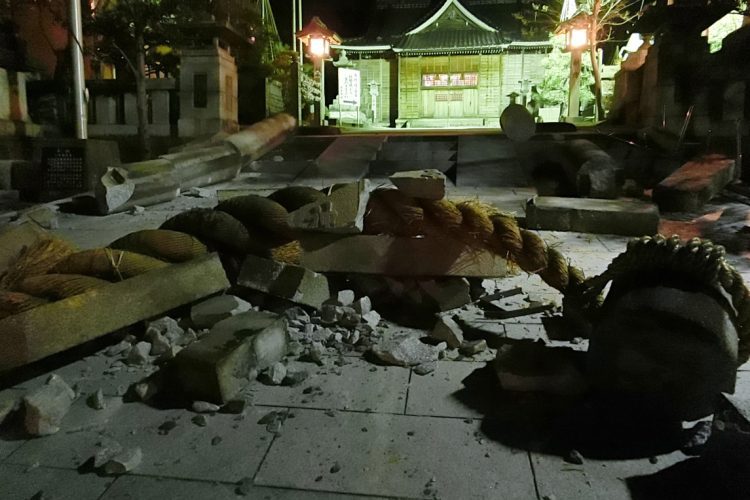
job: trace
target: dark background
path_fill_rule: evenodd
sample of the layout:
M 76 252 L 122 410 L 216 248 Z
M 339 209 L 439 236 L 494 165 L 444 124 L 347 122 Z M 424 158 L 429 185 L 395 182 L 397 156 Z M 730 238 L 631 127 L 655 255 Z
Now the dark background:
M 303 0 L 303 26 L 316 14 L 330 28 L 344 38 L 360 36 L 366 29 L 368 24 L 368 17 L 375 4 L 375 0 Z M 294 0 L 270 0 L 271 5 L 282 42 L 286 44 L 291 44 L 292 4 Z

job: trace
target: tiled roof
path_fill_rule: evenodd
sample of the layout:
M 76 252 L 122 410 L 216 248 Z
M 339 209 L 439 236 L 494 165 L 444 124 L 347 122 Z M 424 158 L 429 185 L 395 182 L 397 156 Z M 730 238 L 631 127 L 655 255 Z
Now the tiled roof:
M 380 0 L 371 16 L 371 22 L 365 35 L 355 39 L 347 39 L 342 44 L 348 47 L 366 47 L 370 50 L 382 50 L 382 47 L 388 46 L 399 52 L 414 53 L 457 52 L 492 50 L 497 50 L 511 42 L 521 40 L 521 23 L 512 15 L 519 9 L 516 0 L 460 0 L 461 4 L 482 22 L 498 31 L 491 32 L 476 26 L 468 26 L 457 29 L 449 27 L 440 27 L 409 35 L 407 33 L 429 20 L 444 4 L 446 0 Z

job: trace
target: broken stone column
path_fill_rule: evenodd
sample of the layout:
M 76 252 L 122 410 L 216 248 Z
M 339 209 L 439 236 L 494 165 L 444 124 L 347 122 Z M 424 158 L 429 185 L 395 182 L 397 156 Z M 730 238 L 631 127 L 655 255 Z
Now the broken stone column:
M 286 320 L 268 312 L 249 311 L 226 319 L 216 324 L 207 335 L 179 352 L 173 363 L 175 380 L 182 388 L 187 396 L 193 400 L 222 404 L 231 400 L 254 378 L 253 374 L 270 366 L 279 361 L 286 355 L 289 340 Z

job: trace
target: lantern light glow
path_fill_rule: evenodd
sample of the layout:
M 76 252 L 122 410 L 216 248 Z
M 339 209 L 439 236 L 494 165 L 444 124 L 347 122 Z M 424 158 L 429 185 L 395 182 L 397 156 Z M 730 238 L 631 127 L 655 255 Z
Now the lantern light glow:
M 583 28 L 573 28 L 568 33 L 568 48 L 572 50 L 575 49 L 579 49 L 587 45 L 588 41 L 588 34 L 587 29 Z
M 309 46 L 310 54 L 315 57 L 327 57 L 330 52 L 330 45 L 327 39 L 320 37 L 311 37 L 309 40 Z

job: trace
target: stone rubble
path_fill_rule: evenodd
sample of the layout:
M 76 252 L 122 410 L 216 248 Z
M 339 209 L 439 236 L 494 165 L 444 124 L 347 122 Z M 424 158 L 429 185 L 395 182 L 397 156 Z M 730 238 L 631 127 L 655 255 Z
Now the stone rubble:
M 192 405 L 192 411 L 196 413 L 215 413 L 220 410 L 220 406 L 204 401 L 195 401 Z
M 103 468 L 103 472 L 108 475 L 123 475 L 133 470 L 139 466 L 143 458 L 141 447 L 133 447 L 135 448 L 126 449 L 117 454 L 106 463 Z
M 464 338 L 462 329 L 454 319 L 446 316 L 442 316 L 438 320 L 430 335 L 430 337 L 440 341 L 445 341 L 450 348 L 459 348 L 464 342 Z
M 97 410 L 102 410 L 106 408 L 106 402 L 101 387 L 94 392 L 89 395 L 86 401 L 87 405 L 91 408 Z

